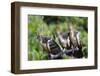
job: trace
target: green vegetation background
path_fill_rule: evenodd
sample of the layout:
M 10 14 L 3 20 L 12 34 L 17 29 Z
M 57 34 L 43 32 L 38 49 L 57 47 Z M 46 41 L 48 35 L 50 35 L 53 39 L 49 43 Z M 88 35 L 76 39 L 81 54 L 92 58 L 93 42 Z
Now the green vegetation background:
M 73 25 L 75 28 L 76 29 L 79 31 L 81 36 L 80 36 L 83 46 L 82 50 L 85 58 L 89 57 L 88 56 L 88 28 L 87 26 L 88 22 L 88 18 L 86 17 L 77 17 L 71 16 L 67 17 L 63 16 L 65 17 L 59 16 L 38 16 L 28 15 L 28 59 L 29 61 L 34 60 L 47 60 L 47 52 L 45 51 L 43 51 L 43 49 L 39 43 L 39 41 L 37 39 L 37 34 L 41 33 L 47 36 L 54 38 L 54 35 L 57 35 L 55 34 L 56 32 L 56 28 L 57 30 L 56 26 L 59 26 L 62 31 L 68 31 L 68 28 L 70 24 L 74 24 Z M 59 42 L 56 36 L 55 36 L 56 38 L 55 39 L 58 44 L 59 44 Z M 65 59 L 70 59 L 67 57 L 65 57 Z

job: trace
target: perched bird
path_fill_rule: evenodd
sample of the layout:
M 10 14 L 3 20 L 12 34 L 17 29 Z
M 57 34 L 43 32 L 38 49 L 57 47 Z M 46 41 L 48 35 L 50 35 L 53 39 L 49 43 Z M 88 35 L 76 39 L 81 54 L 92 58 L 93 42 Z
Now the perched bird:
M 52 39 L 50 39 L 49 41 L 48 39 L 47 45 L 49 52 L 49 58 L 52 59 L 62 59 L 62 51 L 58 44 Z
M 63 58 L 63 54 L 65 54 L 71 56 L 75 58 L 82 58 L 83 56 L 82 47 L 82 43 L 80 37 L 80 32 L 76 31 L 72 26 L 70 26 L 69 31 L 63 32 L 58 28 L 58 30 L 56 30 L 57 34 L 57 37 L 61 46 L 62 47 L 59 46 L 55 40 L 47 36 L 42 35 L 38 35 L 37 38 L 39 41 L 44 50 L 47 50 L 48 55 L 48 59 L 62 59 Z
M 40 35 L 39 34 L 38 39 L 39 41 L 44 50 L 46 50 L 48 54 L 48 59 L 61 59 L 62 57 L 62 51 L 58 44 L 51 38 L 46 36 Z
M 39 41 L 44 50 L 48 51 L 47 44 L 48 40 L 52 39 L 51 38 L 46 36 L 40 35 L 38 35 L 37 38 Z
M 78 48 L 81 49 L 82 49 L 82 43 L 80 37 L 80 32 L 77 32 L 76 37 L 78 45 Z
M 69 36 L 71 44 L 72 52 L 73 56 L 77 58 L 79 58 L 83 57 L 82 48 L 82 46 L 80 38 L 80 33 L 76 31 L 75 30 L 72 26 L 70 26 L 69 31 Z
M 70 26 L 69 31 L 69 36 L 72 46 L 72 47 L 77 48 L 75 47 L 81 48 L 82 46 L 82 44 L 80 38 L 80 32 L 76 31 L 72 26 Z
M 57 31 L 57 35 L 60 43 L 63 48 L 70 49 L 71 47 L 71 45 L 69 37 L 69 33 L 67 32 L 63 32 Z
M 69 32 L 69 37 L 73 48 L 76 48 L 78 45 L 77 33 L 73 27 L 71 26 L 70 25 Z

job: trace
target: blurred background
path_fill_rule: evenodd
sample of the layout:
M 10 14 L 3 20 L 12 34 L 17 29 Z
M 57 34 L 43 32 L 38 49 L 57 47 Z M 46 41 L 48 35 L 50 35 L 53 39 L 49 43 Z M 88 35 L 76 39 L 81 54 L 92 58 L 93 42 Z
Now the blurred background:
M 87 17 L 83 17 L 67 16 L 40 16 L 32 15 L 28 15 L 28 59 L 29 61 L 36 60 L 48 60 L 48 56 L 47 58 L 48 55 L 46 51 L 44 51 L 39 42 L 37 38 L 38 33 L 39 34 L 42 34 L 46 36 L 48 36 L 55 39 L 55 40 L 59 45 L 59 41 L 56 35 L 56 30 L 59 30 L 64 32 L 68 31 L 68 29 L 70 25 L 71 24 L 76 30 L 80 32 L 80 38 L 82 42 L 82 48 L 83 46 L 82 51 L 85 59 L 86 58 L 88 57 L 88 19 Z M 66 59 L 71 59 L 68 57 L 63 57 Z M 59 25 L 59 29 L 58 27 Z

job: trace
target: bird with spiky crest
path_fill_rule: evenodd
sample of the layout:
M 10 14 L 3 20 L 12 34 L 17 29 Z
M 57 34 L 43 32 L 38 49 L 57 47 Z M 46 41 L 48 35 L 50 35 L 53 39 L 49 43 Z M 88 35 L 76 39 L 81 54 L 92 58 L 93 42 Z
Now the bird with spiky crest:
M 51 39 L 51 38 L 46 36 L 40 35 L 38 35 L 37 38 L 38 39 L 40 44 L 43 48 L 44 50 L 48 51 L 47 45 L 47 41 Z
M 51 38 L 46 36 L 41 35 L 37 35 L 39 36 L 37 37 L 41 45 L 46 52 L 47 50 L 48 55 L 48 59 L 62 59 L 62 51 L 60 47 L 56 42 L 54 42 L 56 41 Z
M 80 38 L 80 33 L 79 32 L 75 30 L 73 26 L 70 26 L 69 31 L 69 37 L 71 44 L 72 52 L 74 57 L 80 58 L 83 57 L 82 48 L 82 44 Z
M 69 49 L 71 48 L 71 45 L 69 37 L 69 32 L 62 32 L 59 26 L 57 26 L 57 31 L 56 29 L 57 33 L 58 39 L 60 43 L 63 48 L 64 50 L 64 48 Z
M 72 45 L 72 48 L 82 47 L 81 46 L 80 33 L 81 32 L 76 31 L 73 26 L 70 26 L 69 29 L 69 38 Z
M 62 47 L 67 49 L 71 48 L 70 40 L 67 32 L 58 32 L 57 35 L 58 33 L 58 38 L 60 43 L 62 46 Z

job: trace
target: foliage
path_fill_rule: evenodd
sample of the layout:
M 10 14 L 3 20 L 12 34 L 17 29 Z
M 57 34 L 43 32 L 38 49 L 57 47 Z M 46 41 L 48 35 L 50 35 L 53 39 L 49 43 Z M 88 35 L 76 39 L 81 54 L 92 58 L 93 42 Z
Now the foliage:
M 81 38 L 83 46 L 83 49 L 82 50 L 85 58 L 89 57 L 88 56 L 88 43 L 87 45 L 88 41 L 88 34 L 87 21 L 88 21 L 87 17 L 75 17 L 71 16 L 73 17 L 69 16 L 68 17 L 62 16 L 64 17 L 60 16 L 38 16 L 28 15 L 28 60 L 46 60 L 47 58 L 47 52 L 43 50 L 43 48 L 39 45 L 39 41 L 37 39 L 37 35 L 40 33 L 45 34 L 43 35 L 49 36 L 53 38 L 55 38 L 56 42 L 59 44 L 58 40 L 55 33 L 56 33 L 57 27 L 58 25 L 62 31 L 68 31 L 68 29 L 71 23 L 78 31 L 80 31 Z M 69 59 L 69 57 L 64 56 L 65 59 Z

